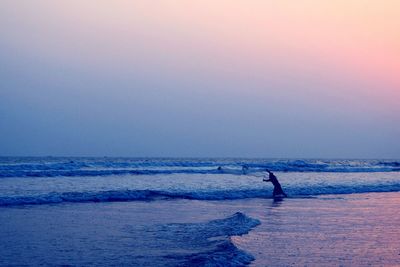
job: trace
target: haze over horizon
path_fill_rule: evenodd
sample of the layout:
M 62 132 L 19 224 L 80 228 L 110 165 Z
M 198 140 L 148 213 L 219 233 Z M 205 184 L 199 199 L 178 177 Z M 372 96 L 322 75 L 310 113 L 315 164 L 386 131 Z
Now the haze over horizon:
M 316 158 L 400 158 L 400 19 L 400 2 L 393 0 L 383 2 L 355 0 L 323 1 L 213 1 L 209 0 L 196 2 L 159 0 L 153 1 L 52 1 L 48 0 L 28 1 L 3 0 L 0 4 L 0 156 L 50 156 L 215 157 Z

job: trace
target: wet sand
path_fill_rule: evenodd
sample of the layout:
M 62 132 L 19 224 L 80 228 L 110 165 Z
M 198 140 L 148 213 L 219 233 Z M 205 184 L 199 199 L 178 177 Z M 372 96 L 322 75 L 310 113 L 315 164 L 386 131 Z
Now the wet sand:
M 258 202 L 261 211 L 256 213 L 252 212 L 248 215 L 259 219 L 262 224 L 247 235 L 233 238 L 234 244 L 252 254 L 255 258 L 251 265 L 256 266 L 400 266 L 400 193 L 371 193 L 367 194 L 337 195 L 323 196 L 314 199 L 286 199 L 280 202 L 276 202 L 264 209 L 262 201 Z

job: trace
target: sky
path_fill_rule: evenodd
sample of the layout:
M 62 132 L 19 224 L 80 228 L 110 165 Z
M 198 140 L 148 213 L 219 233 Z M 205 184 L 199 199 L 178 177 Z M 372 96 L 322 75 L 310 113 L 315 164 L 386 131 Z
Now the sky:
M 70 0 L 55 1 L 51 0 L 1 0 L 0 5 L 0 156 L 46 156 L 219 157 L 314 158 L 400 158 L 400 0 L 339 0 L 335 1 L 287 0 L 278 1 L 260 0 L 205 0 L 201 1 L 169 0 L 140 1 Z

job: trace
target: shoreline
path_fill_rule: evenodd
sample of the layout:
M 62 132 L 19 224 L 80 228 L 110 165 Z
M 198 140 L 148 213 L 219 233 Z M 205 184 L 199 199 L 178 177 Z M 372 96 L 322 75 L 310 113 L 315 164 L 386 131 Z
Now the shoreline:
M 400 243 L 397 239 L 400 235 L 400 216 L 399 212 L 400 192 L 390 192 L 388 193 L 366 193 L 331 195 L 319 196 L 313 199 L 289 199 L 273 205 L 264 212 L 264 216 L 255 216 L 261 221 L 261 225 L 246 235 L 239 237 L 233 237 L 233 241 L 236 246 L 247 251 L 256 258 L 249 266 L 398 266 L 400 262 Z M 256 214 L 249 213 L 250 217 Z

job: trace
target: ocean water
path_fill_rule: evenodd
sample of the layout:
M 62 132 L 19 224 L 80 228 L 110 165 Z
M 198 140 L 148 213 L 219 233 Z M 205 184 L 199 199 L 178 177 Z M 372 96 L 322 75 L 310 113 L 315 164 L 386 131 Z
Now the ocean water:
M 319 203 L 316 199 L 327 199 L 331 196 L 368 193 L 400 192 L 400 160 L 316 160 L 246 159 L 93 158 L 60 158 L 54 157 L 32 158 L 20 158 L 2 157 L 0 164 L 0 265 L 99 265 L 180 266 L 242 266 L 259 261 L 254 253 L 238 248 L 234 236 L 246 235 L 268 224 L 258 211 L 266 203 L 274 203 L 271 184 L 262 182 L 266 168 L 274 171 L 288 197 L 287 203 Z
M 185 199 L 216 200 L 250 198 L 271 198 L 271 184 L 261 182 L 267 168 L 275 172 L 289 196 L 296 197 L 326 194 L 339 194 L 373 192 L 389 192 L 400 191 L 400 162 L 395 160 L 278 160 L 224 159 L 152 159 L 118 158 L 0 158 L 0 206 L 70 202 L 99 202 L 168 199 Z

